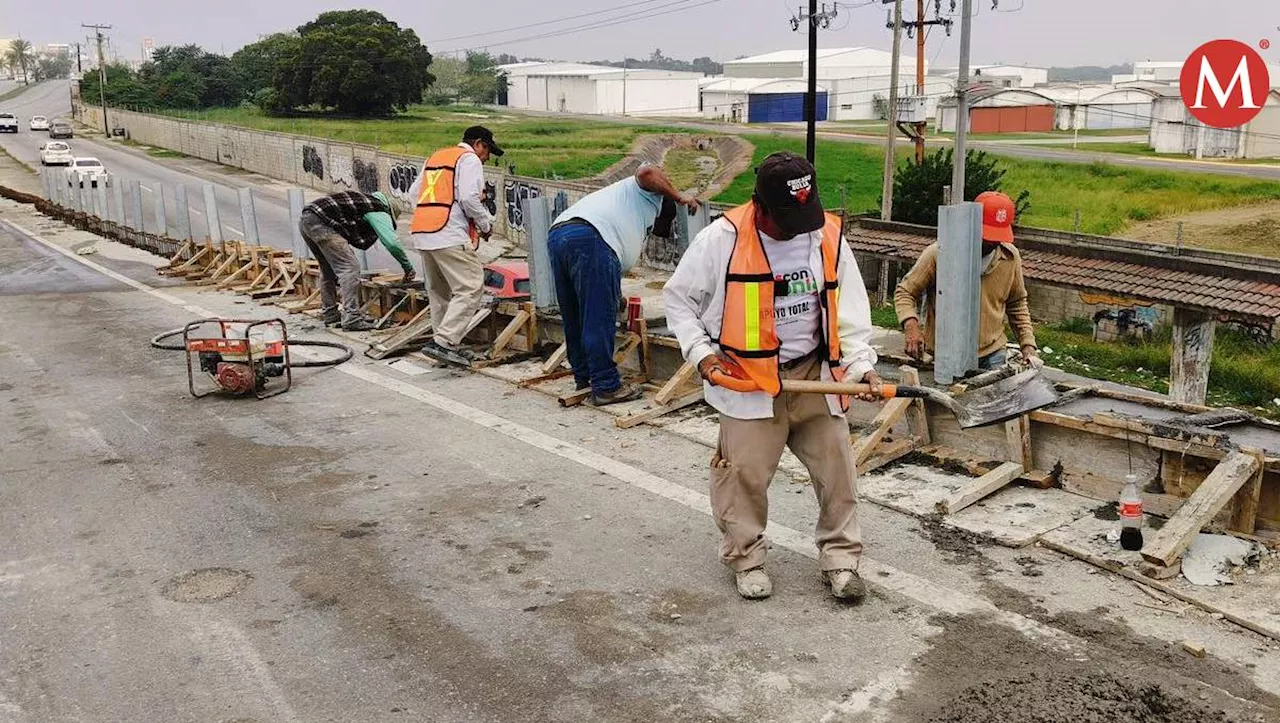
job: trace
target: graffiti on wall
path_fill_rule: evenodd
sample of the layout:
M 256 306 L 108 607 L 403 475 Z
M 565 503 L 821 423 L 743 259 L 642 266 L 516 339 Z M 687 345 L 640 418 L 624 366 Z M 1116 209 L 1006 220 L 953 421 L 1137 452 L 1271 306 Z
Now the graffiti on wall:
M 496 217 L 497 213 L 496 198 L 496 185 L 490 181 L 485 181 L 482 192 L 482 202 L 491 215 Z
M 379 183 L 378 172 L 376 162 L 371 161 L 367 162 L 357 157 L 353 162 L 352 171 L 357 189 L 364 193 L 369 194 L 379 191 Z
M 325 177 L 325 170 L 323 160 L 318 153 L 315 147 L 310 145 L 302 145 L 302 164 L 304 172 L 309 173 L 322 181 Z
M 541 197 L 542 193 L 538 187 L 519 181 L 507 180 L 504 185 L 504 196 L 508 227 L 512 230 L 523 231 L 524 227 L 523 211 L 521 207 L 522 200 Z
M 341 184 L 349 188 L 354 187 L 353 172 L 350 156 L 335 154 L 329 156 L 328 171 L 331 182 L 335 184 Z
M 1150 339 L 1160 320 L 1159 310 L 1153 304 L 1145 304 L 1132 299 L 1103 294 L 1092 294 L 1080 291 L 1079 296 L 1082 303 L 1105 307 L 1096 311 L 1092 318 L 1095 339 L 1110 340 L 1125 338 L 1133 338 Z
M 409 193 L 418 175 L 418 168 L 412 165 L 404 164 L 397 164 L 390 167 L 388 175 L 388 185 L 392 196 L 403 201 L 411 201 Z

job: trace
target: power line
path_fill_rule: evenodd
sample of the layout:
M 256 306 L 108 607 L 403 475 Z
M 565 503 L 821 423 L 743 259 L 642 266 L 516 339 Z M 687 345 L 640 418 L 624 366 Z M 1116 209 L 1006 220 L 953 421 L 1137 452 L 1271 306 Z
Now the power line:
M 81 27 L 94 30 L 95 36 L 89 40 L 96 40 L 99 69 L 100 101 L 103 112 L 103 124 L 104 136 L 110 137 L 109 126 L 107 115 L 106 90 L 106 64 L 103 45 L 105 38 L 101 30 L 111 30 L 112 25 L 86 24 Z
M 423 44 L 428 44 L 483 36 L 500 34 L 514 30 L 520 30 L 563 22 L 601 14 L 605 14 L 625 9 L 633 9 L 638 6 L 650 4 L 661 0 L 638 0 L 640 1 L 588 12 L 532 23 L 528 23 L 510 27 L 435 39 L 427 41 Z

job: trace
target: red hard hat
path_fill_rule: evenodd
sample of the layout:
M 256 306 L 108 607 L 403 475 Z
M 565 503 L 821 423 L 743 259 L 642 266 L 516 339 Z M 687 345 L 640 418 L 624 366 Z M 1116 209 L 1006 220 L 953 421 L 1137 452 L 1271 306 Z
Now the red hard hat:
M 975 201 L 983 205 L 983 241 L 1006 243 L 1012 244 L 1014 240 L 1012 228 L 1015 221 L 1015 204 L 1006 194 L 996 191 L 987 191 L 977 196 Z

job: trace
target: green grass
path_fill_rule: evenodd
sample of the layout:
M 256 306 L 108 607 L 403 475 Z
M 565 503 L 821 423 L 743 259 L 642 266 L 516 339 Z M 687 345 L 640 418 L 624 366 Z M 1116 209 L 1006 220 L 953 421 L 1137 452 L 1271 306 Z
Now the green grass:
M 270 117 L 252 108 L 217 109 L 198 113 L 182 112 L 177 115 L 280 132 L 307 135 L 376 146 L 388 152 L 410 155 L 426 155 L 439 148 L 459 142 L 464 128 L 482 123 L 490 128 L 506 153 L 500 160 L 505 165 L 515 165 L 518 174 L 535 177 L 572 178 L 589 177 L 604 170 L 627 154 L 637 136 L 648 133 L 672 131 L 658 127 L 536 117 L 479 108 L 414 106 L 404 113 L 388 119 L 366 119 L 360 120 L 305 116 L 292 118 Z
M 1174 160 L 1194 160 L 1191 156 L 1184 154 L 1157 153 L 1144 142 L 1133 143 L 1115 142 L 1082 144 L 1076 149 L 1081 151 L 1113 153 L 1124 155 L 1133 155 Z M 1280 159 L 1270 158 L 1226 159 L 1208 158 L 1202 160 L 1214 163 L 1252 165 L 1280 165 Z M 1050 148 L 1072 148 L 1071 144 L 1045 144 L 1039 147 Z

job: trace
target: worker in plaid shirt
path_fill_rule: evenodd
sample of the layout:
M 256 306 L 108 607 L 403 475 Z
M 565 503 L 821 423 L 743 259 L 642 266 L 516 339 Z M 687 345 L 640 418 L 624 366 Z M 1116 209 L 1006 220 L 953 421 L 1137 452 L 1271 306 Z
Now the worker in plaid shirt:
M 316 200 L 304 208 L 299 225 L 304 241 L 321 266 L 321 298 L 323 319 L 326 325 L 340 324 L 344 330 L 359 331 L 374 329 L 375 322 L 359 311 L 358 289 L 361 269 L 352 247 L 366 250 L 379 241 L 400 264 L 405 273 L 404 282 L 413 281 L 415 272 L 396 236 L 395 230 L 398 211 L 382 192 L 367 194 L 354 191 L 342 191 Z

